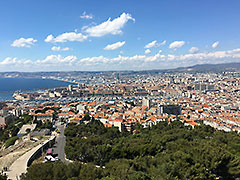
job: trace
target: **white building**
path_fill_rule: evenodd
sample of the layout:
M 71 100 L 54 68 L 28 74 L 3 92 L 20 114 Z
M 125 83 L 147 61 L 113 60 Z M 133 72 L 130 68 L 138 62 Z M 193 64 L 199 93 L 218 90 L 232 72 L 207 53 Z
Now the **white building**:
M 146 97 L 144 97 L 142 101 L 142 105 L 144 106 L 148 106 L 146 107 L 150 108 L 150 100 Z

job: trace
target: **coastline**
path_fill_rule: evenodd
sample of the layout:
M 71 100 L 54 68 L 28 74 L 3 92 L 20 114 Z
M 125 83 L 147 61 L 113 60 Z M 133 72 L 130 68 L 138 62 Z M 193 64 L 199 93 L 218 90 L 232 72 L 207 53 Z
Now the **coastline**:
M 68 80 L 63 79 L 53 78 L 45 77 L 47 78 L 39 77 L 40 78 L 34 77 L 0 77 L 0 80 L 8 79 L 17 80 L 17 79 L 22 80 L 39 80 L 37 81 L 46 80 L 52 80 L 57 82 L 63 82 L 67 84 L 63 84 L 59 83 L 59 85 L 58 85 L 55 83 L 53 83 L 53 86 L 48 87 L 48 83 L 47 82 L 47 87 L 37 87 L 37 85 L 36 84 L 36 88 L 31 87 L 27 88 L 26 87 L 22 87 L 18 89 L 17 90 L 14 86 L 10 87 L 9 86 L 9 90 L 3 89 L 5 90 L 1 90 L 0 88 L 0 102 L 11 101 L 16 99 L 13 98 L 13 94 L 17 91 L 26 92 L 38 91 L 43 90 L 47 90 L 57 88 L 65 87 L 71 84 L 78 84 L 78 82 L 76 82 Z M 54 85 L 55 84 L 57 85 Z

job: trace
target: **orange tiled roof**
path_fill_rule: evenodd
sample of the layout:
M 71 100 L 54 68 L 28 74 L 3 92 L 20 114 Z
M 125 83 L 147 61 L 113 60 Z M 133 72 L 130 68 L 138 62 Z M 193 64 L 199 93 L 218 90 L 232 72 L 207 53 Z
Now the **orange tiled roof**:
M 193 126 L 198 125 L 199 125 L 199 123 L 193 122 L 186 122 L 186 124 L 193 125 Z

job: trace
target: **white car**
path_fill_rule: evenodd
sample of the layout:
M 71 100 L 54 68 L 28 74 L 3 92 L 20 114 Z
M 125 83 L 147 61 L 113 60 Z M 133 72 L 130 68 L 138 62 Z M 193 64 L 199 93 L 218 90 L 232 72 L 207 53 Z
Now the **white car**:
M 46 155 L 48 156 L 45 156 L 44 162 L 45 162 L 49 161 L 54 162 L 56 161 L 56 159 L 50 155 Z

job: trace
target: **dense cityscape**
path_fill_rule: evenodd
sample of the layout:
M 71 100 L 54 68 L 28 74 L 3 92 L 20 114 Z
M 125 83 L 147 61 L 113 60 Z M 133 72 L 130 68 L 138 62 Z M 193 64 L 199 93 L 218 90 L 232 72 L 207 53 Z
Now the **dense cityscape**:
M 70 80 L 67 76 L 58 77 L 60 76 L 41 77 L 45 78 L 57 79 L 71 83 L 68 86 L 55 88 L 22 92 L 18 91 L 13 94 L 14 100 L 1 102 L 0 119 L 1 131 L 1 156 L 0 158 L 2 173 L 9 176 L 9 178 L 19 178 L 22 173 L 26 173 L 26 168 L 32 164 L 37 164 L 41 162 L 56 161 L 60 160 L 68 163 L 76 158 L 68 153 L 64 155 L 68 149 L 66 146 L 66 138 L 63 131 L 69 126 L 73 128 L 72 124 L 87 125 L 93 121 L 97 121 L 104 127 L 108 129 L 117 128 L 119 133 L 138 134 L 141 128 L 146 129 L 151 129 L 159 124 L 165 123 L 169 126 L 175 122 L 181 122 L 186 128 L 195 129 L 199 126 L 210 126 L 218 131 L 239 133 L 240 129 L 240 116 L 239 112 L 240 94 L 240 81 L 238 72 L 225 71 L 216 73 L 210 72 L 201 73 L 193 72 L 171 72 L 147 73 L 105 72 L 94 74 L 90 73 L 80 82 L 72 76 Z M 24 160 L 27 167 L 17 168 L 19 163 L 23 163 Z M 101 168 L 105 163 L 96 163 Z M 219 178 L 222 176 L 214 175 Z M 29 149 L 31 153 L 27 154 Z
M 185 0 L 169 0 L 165 1 L 149 0 L 124 0 L 118 1 L 106 0 L 102 1 L 94 0 L 83 1 L 79 0 L 9 0 L 1 0 L 0 5 L 0 139 L 0 180 L 240 180 L 240 24 L 240 1 L 203 0 L 199 1 Z
M 216 73 L 198 73 L 194 74 L 184 73 L 162 73 L 154 75 L 121 76 L 115 72 L 108 75 L 101 75 L 92 78 L 92 84 L 79 83 L 76 85 L 70 85 L 65 88 L 61 88 L 39 92 L 23 93 L 17 93 L 13 96 L 18 100 L 47 100 L 57 107 L 65 106 L 77 114 L 65 114 L 64 116 L 74 119 L 80 119 L 84 114 L 88 113 L 105 124 L 114 124 L 114 120 L 132 124 L 132 129 L 137 121 L 146 127 L 149 124 L 155 124 L 160 121 L 166 120 L 170 121 L 179 120 L 188 125 L 194 126 L 203 123 L 211 126 L 220 130 L 229 131 L 239 131 L 238 113 L 239 107 L 239 73 L 234 72 Z M 22 111 L 31 112 L 29 107 L 24 104 L 13 103 L 13 109 L 17 108 Z M 46 120 L 51 119 L 48 114 L 33 114 L 37 117 L 42 116 L 46 116 Z M 71 108 L 71 101 L 74 105 Z

